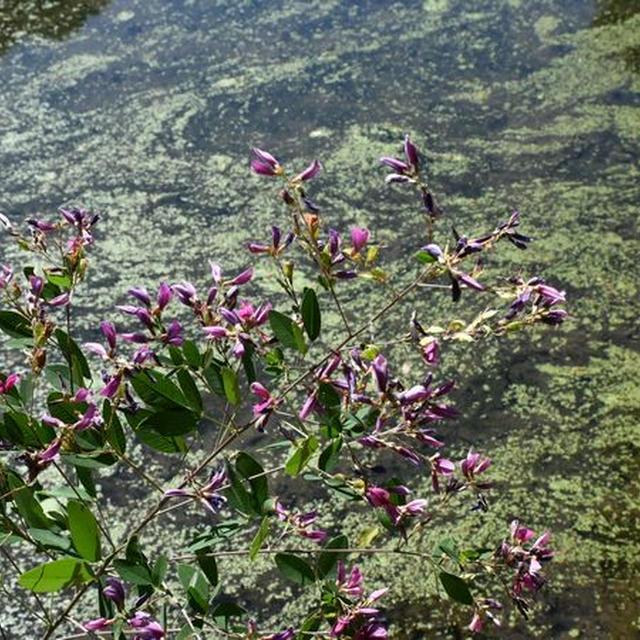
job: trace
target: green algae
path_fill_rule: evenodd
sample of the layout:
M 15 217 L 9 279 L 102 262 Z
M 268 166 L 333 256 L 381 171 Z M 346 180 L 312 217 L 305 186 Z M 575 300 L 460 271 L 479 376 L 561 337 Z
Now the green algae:
M 286 215 L 263 180 L 247 177 L 247 147 L 256 142 L 301 168 L 315 154 L 325 163 L 325 175 L 309 187 L 329 222 L 344 231 L 352 224 L 370 224 L 387 247 L 382 254 L 408 278 L 415 266 L 398 261 L 399 251 L 419 246 L 424 238 L 418 203 L 401 188 L 384 186 L 378 156 L 401 152 L 401 138 L 409 130 L 425 151 L 430 179 L 447 210 L 446 222 L 478 234 L 491 228 L 511 206 L 522 209 L 522 230 L 538 239 L 528 252 L 506 248 L 487 258 L 487 280 L 498 279 L 517 266 L 526 276 L 543 272 L 551 282 L 568 290 L 571 319 L 562 330 L 478 346 L 472 357 L 449 351 L 441 372 L 467 380 L 459 392 L 466 416 L 446 437 L 461 456 L 468 440 L 494 457 L 493 475 L 501 484 L 489 514 L 432 526 L 420 542 L 429 549 L 444 531 L 463 538 L 471 530 L 480 542 L 500 540 L 510 519 L 516 515 L 535 528 L 551 527 L 559 553 L 537 618 L 538 630 L 512 619 L 504 638 L 637 637 L 639 595 L 632 579 L 638 572 L 638 442 L 639 408 L 637 220 L 638 187 L 639 83 L 634 53 L 640 46 L 640 23 L 631 3 L 608 2 L 595 13 L 589 3 L 456 2 L 431 0 L 406 6 L 372 3 L 360 9 L 337 2 L 283 3 L 279 9 L 265 10 L 248 1 L 205 14 L 218 38 L 214 48 L 208 30 L 193 26 L 195 18 L 152 3 L 117 2 L 94 20 L 101 27 L 77 31 L 67 43 L 40 43 L 37 75 L 19 43 L 8 54 L 12 66 L 0 69 L 7 92 L 0 98 L 0 151 L 6 168 L 0 202 L 14 218 L 74 198 L 104 214 L 89 293 L 79 300 L 87 330 L 130 285 L 189 278 L 206 287 L 209 258 L 230 268 L 243 266 L 242 245 L 249 239 L 264 239 L 272 222 L 286 223 Z M 447 621 L 423 566 L 379 557 L 363 562 L 370 588 L 390 583 L 390 618 L 411 620 L 394 628 L 399 636 L 464 637 L 467 611 Z M 277 584 L 271 561 L 262 557 L 256 564 L 225 562 L 227 580 L 274 625 L 304 613 L 305 600 L 280 583 L 259 603 L 253 585 Z M 353 316 L 363 315 L 385 294 L 364 283 L 348 283 Z M 147 539 L 186 541 L 185 523 L 176 515 L 151 526 Z M 407 303 L 428 316 L 436 299 L 446 314 L 452 306 L 441 298 L 420 294 Z M 323 511 L 331 526 L 348 507 L 331 501 Z M 343 518 L 353 538 L 363 530 L 359 514 Z M 415 495 L 428 492 L 428 484 L 414 483 Z M 381 322 L 380 337 L 398 329 Z M 109 507 L 116 514 L 120 503 L 111 495 Z M 148 455 L 139 446 L 136 460 Z

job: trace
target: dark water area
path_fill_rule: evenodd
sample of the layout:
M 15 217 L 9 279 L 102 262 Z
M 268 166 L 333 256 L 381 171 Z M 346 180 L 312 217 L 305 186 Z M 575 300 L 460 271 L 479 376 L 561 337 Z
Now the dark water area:
M 312 189 L 332 226 L 370 225 L 387 245 L 391 262 L 406 274 L 400 255 L 421 245 L 413 202 L 398 189 L 386 187 L 376 158 L 399 151 L 404 132 L 410 132 L 425 151 L 432 185 L 446 209 L 445 229 L 451 224 L 471 234 L 490 229 L 511 208 L 521 209 L 524 229 L 538 240 L 528 252 L 505 251 L 491 258 L 492 273 L 545 274 L 550 282 L 567 290 L 572 318 L 562 329 L 489 344 L 447 365 L 464 380 L 457 397 L 465 415 L 448 439 L 465 449 L 470 441 L 492 453 L 502 493 L 482 522 L 482 531 L 499 536 L 512 516 L 553 531 L 559 554 L 534 627 L 515 621 L 500 636 L 507 638 L 640 638 L 638 463 L 640 459 L 640 328 L 638 204 L 640 197 L 640 5 L 637 0 L 484 0 L 364 1 L 78 0 L 0 0 L 0 209 L 16 220 L 71 202 L 81 203 L 103 215 L 90 283 L 92 294 L 80 300 L 88 333 L 98 317 L 113 317 L 112 302 L 134 283 L 150 286 L 161 279 L 206 282 L 209 258 L 235 269 L 246 262 L 241 246 L 249 239 L 262 239 L 283 213 L 262 182 L 248 174 L 248 147 L 258 145 L 299 166 L 318 156 L 326 169 Z M 394 608 L 409 621 L 396 629 L 397 637 L 464 638 L 466 618 L 449 626 L 440 623 L 420 586 L 420 568 L 391 568 L 373 563 L 370 571 L 409 576 L 397 582 Z M 416 298 L 410 304 L 429 311 L 432 301 Z M 14 257 L 0 236 L 3 261 Z M 371 303 L 355 299 L 354 314 Z

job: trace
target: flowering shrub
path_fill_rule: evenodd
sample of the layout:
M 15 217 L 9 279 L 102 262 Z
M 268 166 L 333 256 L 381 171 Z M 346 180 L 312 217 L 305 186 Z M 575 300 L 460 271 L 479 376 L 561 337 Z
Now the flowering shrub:
M 98 216 L 78 208 L 62 209 L 57 220 L 28 219 L 31 234 L 23 234 L 2 215 L 5 230 L 35 261 L 18 272 L 5 264 L 0 277 L 0 329 L 26 357 L 0 374 L 0 447 L 0 529 L 5 557 L 10 545 L 32 549 L 34 567 L 19 575 L 19 585 L 33 593 L 34 614 L 42 621 L 41 637 L 49 639 L 70 623 L 85 630 L 143 639 L 220 637 L 279 640 L 310 636 L 362 640 L 388 637 L 382 610 L 386 588 L 366 589 L 357 561 L 363 550 L 352 546 L 344 532 L 325 530 L 318 510 L 301 511 L 291 496 L 275 496 L 271 484 L 281 475 L 337 491 L 380 522 L 396 545 L 391 552 L 413 556 L 436 574 L 447 596 L 469 608 L 470 630 L 480 632 L 488 621 L 497 624 L 505 595 L 526 616 L 530 595 L 544 585 L 543 564 L 552 557 L 548 531 L 539 536 L 516 521 L 492 550 L 441 545 L 437 554 L 413 547 L 414 535 L 442 507 L 458 500 L 462 509 L 487 510 L 491 459 L 471 450 L 462 461 L 448 458 L 438 425 L 459 415 L 449 399 L 455 381 L 440 379 L 437 367 L 449 342 L 473 343 L 538 324 L 558 325 L 565 319 L 564 294 L 537 277 L 512 276 L 498 283 L 482 282 L 482 257 L 504 241 L 524 251 L 532 239 L 520 233 L 518 211 L 486 233 L 468 238 L 454 230 L 453 242 L 433 237 L 443 212 L 425 181 L 420 152 L 407 135 L 403 159 L 383 157 L 380 162 L 391 170 L 386 183 L 402 183 L 417 191 L 425 217 L 424 245 L 415 247 L 415 274 L 409 282 L 397 282 L 380 264 L 383 248 L 368 228 L 327 229 L 318 207 L 307 195 L 307 184 L 323 170 L 317 160 L 293 177 L 273 154 L 252 148 L 251 170 L 274 181 L 289 218 L 287 231 L 274 225 L 270 238 L 249 241 L 246 255 L 271 262 L 284 300 L 277 309 L 267 300 L 248 300 L 245 287 L 254 277 L 254 267 L 230 274 L 212 262 L 210 288 L 200 292 L 191 282 L 161 283 L 154 294 L 139 286 L 129 290 L 130 304 L 120 305 L 121 326 L 103 320 L 93 341 L 81 343 L 72 333 L 71 311 L 75 292 L 85 277 Z M 225 526 L 235 554 L 270 556 L 286 581 L 315 588 L 316 603 L 305 619 L 283 621 L 281 629 L 261 630 L 239 604 L 220 599 L 217 563 Z M 482 294 L 488 305 L 468 323 L 411 315 L 404 335 L 384 345 L 364 341 L 371 327 L 411 295 L 429 286 L 448 289 L 453 301 Z M 158 496 L 148 511 L 127 513 L 127 532 L 115 539 L 96 490 L 97 470 L 128 468 Z M 153 558 L 142 543 L 144 528 L 168 510 L 193 508 L 205 526 L 188 549 L 176 549 L 171 540 L 160 541 L 166 552 Z M 126 454 L 133 441 L 179 460 L 198 459 L 169 483 L 157 480 Z M 354 318 L 344 300 L 353 279 L 365 279 L 386 290 L 386 302 L 363 319 Z M 408 462 L 407 477 L 373 481 L 371 468 L 380 454 Z M 257 452 L 242 444 L 242 435 L 253 430 L 264 441 L 285 443 L 288 454 L 257 460 Z M 426 370 L 408 380 L 393 365 L 406 350 L 413 350 Z M 91 591 L 96 597 L 96 617 L 78 622 L 73 613 Z M 415 496 L 408 486 L 418 473 L 431 477 L 432 495 Z M 206 430 L 215 434 L 214 445 L 204 446 L 199 435 Z M 63 597 L 46 604 L 37 594 L 63 592 Z M 341 333 L 335 344 L 322 336 Z M 327 330 L 334 317 L 340 325 Z

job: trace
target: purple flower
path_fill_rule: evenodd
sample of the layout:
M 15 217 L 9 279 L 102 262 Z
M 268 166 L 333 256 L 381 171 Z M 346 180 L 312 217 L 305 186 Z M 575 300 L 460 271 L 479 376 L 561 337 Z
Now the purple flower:
M 67 292 L 65 292 L 48 300 L 47 303 L 50 306 L 57 307 L 66 306 L 70 301 L 70 294 Z
M 182 334 L 182 326 L 180 322 L 176 320 L 170 322 L 165 333 L 161 337 L 162 342 L 176 346 L 181 346 L 183 342 Z
M 419 157 L 418 150 L 416 146 L 411 140 L 408 134 L 405 137 L 404 148 L 404 152 L 407 159 L 410 164 L 417 170 L 419 166 Z
M 188 306 L 192 306 L 194 299 L 196 298 L 197 292 L 193 284 L 187 282 L 183 282 L 178 284 L 174 284 L 172 287 L 173 292 L 176 294 L 180 302 Z
M 403 174 L 410 170 L 410 166 L 406 163 L 398 159 L 391 157 L 382 157 L 378 159 L 381 163 L 389 167 L 397 174 Z
M 118 610 L 123 610 L 125 599 L 125 591 L 123 583 L 119 579 L 112 577 L 106 577 L 106 582 L 107 586 L 104 587 L 103 592 L 104 597 L 114 602 Z
M 113 619 L 99 618 L 97 619 L 91 620 L 83 624 L 84 629 L 88 631 L 95 631 L 107 629 L 113 622 Z
M 101 344 L 88 342 L 83 345 L 88 351 L 97 355 L 106 360 L 110 359 L 106 349 Z
M 157 305 L 159 310 L 163 310 L 167 306 L 171 299 L 173 294 L 170 286 L 166 282 L 162 282 L 159 288 L 157 298 Z
M 354 253 L 357 254 L 364 248 L 368 241 L 370 236 L 370 232 L 367 228 L 363 228 L 353 227 L 350 232 Z
M 249 268 L 239 274 L 227 284 L 234 285 L 240 285 L 248 283 L 252 279 L 254 272 L 254 268 Z
M 151 307 L 151 298 L 146 288 L 142 287 L 134 287 L 129 289 L 127 293 L 135 298 L 147 307 Z
M 439 362 L 439 355 L 440 357 L 439 346 L 437 340 L 432 340 L 423 348 L 422 352 L 423 358 L 427 364 L 432 365 L 437 365 Z
M 321 165 L 318 160 L 314 160 L 309 166 L 294 178 L 293 178 L 292 182 L 299 182 L 308 180 L 313 178 L 317 176 L 321 169 Z
M 100 329 L 103 335 L 107 341 L 111 350 L 115 349 L 116 345 L 116 331 L 114 325 L 110 322 L 104 321 L 100 323 Z
M 377 389 L 379 393 L 385 393 L 388 381 L 388 374 L 387 361 L 381 353 L 372 361 L 372 369 Z
M 273 155 L 256 147 L 250 149 L 252 156 L 250 163 L 251 168 L 253 172 L 259 175 L 270 176 L 283 175 L 284 170 Z
M 17 374 L 9 374 L 4 381 L 0 381 L 0 395 L 8 393 L 20 380 L 20 376 Z
M 225 338 L 229 336 L 229 331 L 225 328 L 221 326 L 217 325 L 215 326 L 206 326 L 203 330 L 207 337 L 211 339 L 220 339 Z

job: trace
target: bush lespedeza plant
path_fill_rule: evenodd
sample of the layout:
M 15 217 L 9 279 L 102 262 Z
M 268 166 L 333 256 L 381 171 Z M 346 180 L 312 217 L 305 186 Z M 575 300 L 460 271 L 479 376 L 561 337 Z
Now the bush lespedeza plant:
M 287 216 L 286 230 L 274 225 L 269 241 L 246 244 L 251 259 L 272 261 L 283 302 L 277 311 L 270 302 L 246 300 L 246 285 L 255 277 L 252 266 L 234 274 L 212 263 L 210 289 L 199 292 L 191 282 L 161 283 L 154 295 L 141 286 L 128 290 L 132 304 L 120 305 L 122 327 L 104 320 L 93 343 L 72 338 L 71 308 L 75 291 L 85 277 L 97 216 L 79 208 L 63 208 L 57 221 L 29 219 L 30 234 L 22 234 L 3 214 L 1 222 L 34 263 L 18 271 L 2 266 L 0 329 L 25 356 L 0 375 L 0 530 L 4 563 L 18 572 L 25 602 L 42 625 L 29 636 L 53 637 L 222 638 L 286 640 L 296 638 L 382 639 L 388 637 L 383 608 L 386 587 L 366 588 L 356 561 L 363 552 L 405 554 L 424 564 L 450 598 L 469 608 L 470 630 L 480 632 L 488 620 L 499 625 L 499 611 L 509 599 L 526 616 L 529 599 L 546 582 L 541 566 L 553 556 L 547 531 L 538 536 L 515 520 L 506 538 L 491 549 L 441 549 L 437 555 L 414 543 L 418 533 L 439 510 L 455 508 L 467 513 L 487 509 L 490 459 L 471 450 L 461 462 L 447 458 L 438 426 L 459 414 L 447 399 L 455 383 L 437 376 L 442 347 L 451 342 L 474 343 L 540 323 L 557 326 L 565 319 L 564 294 L 538 278 L 508 277 L 491 286 L 481 283 L 482 256 L 505 240 L 523 250 L 532 239 L 519 233 L 520 216 L 516 211 L 489 233 L 437 243 L 433 236 L 443 212 L 424 180 L 420 154 L 408 135 L 403 146 L 406 159 L 380 158 L 391 170 L 387 183 L 404 183 L 417 190 L 426 218 L 424 246 L 416 245 L 414 278 L 399 283 L 378 265 L 382 250 L 369 228 L 328 229 L 306 186 L 322 169 L 318 160 L 293 178 L 271 153 L 252 148 L 251 170 L 274 181 Z M 301 620 L 283 620 L 279 629 L 262 629 L 243 609 L 241 599 L 221 598 L 216 558 L 233 554 L 272 559 L 284 579 L 311 591 L 309 613 Z M 339 528 L 328 535 L 318 510 L 307 511 L 295 502 L 304 482 L 340 495 L 364 521 L 375 517 L 386 533 L 374 541 L 380 548 L 355 548 Z M 390 321 L 392 311 L 411 295 L 433 292 L 424 285 L 448 289 L 453 300 L 482 295 L 488 304 L 467 323 L 436 318 L 430 303 L 427 316 Z M 119 513 L 127 528 L 117 536 L 95 485 L 123 466 L 150 490 L 148 510 L 138 504 Z M 144 532 L 150 523 L 175 510 L 189 510 L 189 522 L 198 524 L 188 548 L 177 548 L 172 538 L 153 540 L 163 553 L 145 551 Z M 365 316 L 351 313 L 344 295 L 363 278 L 384 289 L 384 302 Z M 135 441 L 174 459 L 182 471 L 160 479 L 126 453 Z M 372 469 L 381 455 L 405 461 L 406 478 L 373 479 Z M 410 350 L 424 366 L 419 376 L 405 379 L 393 365 Z M 394 325 L 394 340 L 378 343 L 370 337 L 382 319 Z M 424 473 L 431 479 L 432 495 L 414 495 L 409 485 Z M 246 444 L 250 432 L 264 444 L 282 444 L 259 451 Z M 86 616 L 90 595 L 95 595 L 95 615 Z M 294 251 L 303 255 L 294 265 Z

